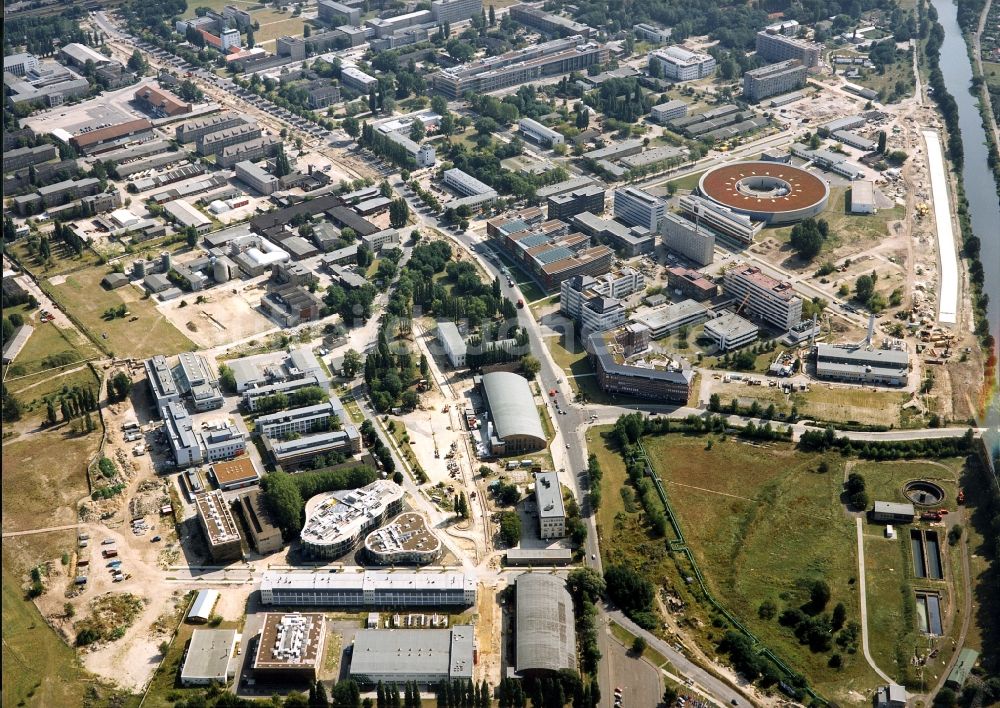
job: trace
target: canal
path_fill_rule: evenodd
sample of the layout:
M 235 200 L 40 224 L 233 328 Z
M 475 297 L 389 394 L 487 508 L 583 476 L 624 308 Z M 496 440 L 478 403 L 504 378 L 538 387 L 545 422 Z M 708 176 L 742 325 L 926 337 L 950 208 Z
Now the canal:
M 984 292 L 989 296 L 988 315 L 991 333 L 1000 343 L 1000 200 L 997 195 L 993 175 L 987 163 L 986 137 L 978 107 L 978 94 L 974 96 L 970 91 L 973 73 L 968 51 L 957 20 L 957 8 L 953 0 L 932 0 L 945 34 L 940 53 L 940 66 L 945 83 L 957 104 L 964 151 L 963 181 L 973 232 L 981 241 L 981 259 L 985 273 Z

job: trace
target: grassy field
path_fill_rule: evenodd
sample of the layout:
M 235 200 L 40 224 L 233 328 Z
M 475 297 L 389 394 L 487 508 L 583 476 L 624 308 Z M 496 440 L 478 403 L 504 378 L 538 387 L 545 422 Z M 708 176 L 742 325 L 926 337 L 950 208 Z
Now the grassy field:
M 824 242 L 820 256 L 813 260 L 815 264 L 822 263 L 823 255 L 845 244 L 857 244 L 874 241 L 884 238 L 887 232 L 887 222 L 901 219 L 904 214 L 904 207 L 896 206 L 890 209 L 881 209 L 876 215 L 853 215 L 849 213 L 849 190 L 844 187 L 831 187 L 828 204 L 825 210 L 815 218 L 826 220 L 829 226 L 829 236 Z M 765 229 L 760 238 L 771 237 L 781 243 L 789 242 L 792 227 Z
M 993 87 L 1000 86 L 1000 63 L 994 62 L 982 61 L 984 79 L 988 85 Z
M 13 252 L 20 262 L 40 277 L 44 276 L 49 277 L 97 265 L 98 257 L 95 253 L 85 249 L 81 255 L 77 255 L 62 242 L 51 242 L 51 255 L 50 262 L 45 266 L 34 256 L 29 253 L 26 238 L 12 247 Z
M 874 686 L 876 678 L 859 654 L 843 653 L 843 667 L 838 670 L 827 666 L 831 653 L 814 653 L 798 642 L 791 630 L 772 620 L 759 619 L 758 608 L 767 599 L 781 610 L 800 607 L 808 602 L 808 583 L 821 578 L 828 582 L 833 595 L 827 609 L 843 601 L 850 621 L 858 619 L 857 575 L 853 521 L 846 516 L 839 502 L 844 462 L 839 457 L 802 454 L 786 444 L 762 446 L 731 439 L 716 440 L 709 450 L 705 438 L 671 435 L 650 439 L 645 447 L 663 479 L 689 545 L 716 597 L 780 656 L 805 673 L 818 691 L 830 699 L 849 700 L 849 691 L 863 691 Z M 821 458 L 827 461 L 831 470 L 823 475 L 816 471 Z M 608 488 L 604 498 L 612 498 Z
M 120 357 L 147 357 L 158 353 L 168 355 L 195 348 L 193 343 L 157 310 L 153 299 L 144 299 L 138 290 L 130 286 L 107 292 L 99 283 L 106 273 L 105 267 L 95 267 L 73 273 L 57 284 L 42 280 L 43 289 L 88 329 L 95 339 L 100 338 L 111 352 Z M 108 321 L 101 317 L 104 312 L 123 303 L 127 304 L 131 316 Z M 131 317 L 139 317 L 133 323 Z
M 914 82 L 912 58 L 910 52 L 897 53 L 898 59 L 891 65 L 887 67 L 884 74 L 880 74 L 874 69 L 863 70 L 861 77 L 849 80 L 878 92 L 884 91 L 887 99 L 892 96 L 897 81 L 901 81 L 905 85 L 906 91 L 896 98 L 899 100 L 913 95 L 914 87 Z
M 814 384 L 809 391 L 792 393 L 791 397 L 792 403 L 798 408 L 800 415 L 827 421 L 848 422 L 876 425 L 899 425 L 901 407 L 909 399 L 910 393 L 881 390 L 874 396 L 871 391 L 853 388 L 831 388 Z
M 84 435 L 64 434 L 62 425 L 59 429 L 35 435 L 30 439 L 5 441 L 2 451 L 4 473 L 2 477 L 2 503 L 3 527 L 5 532 L 32 529 L 41 526 L 56 526 L 74 523 L 77 519 L 76 504 L 88 491 L 86 476 L 86 464 L 97 448 L 99 441 L 99 431 Z
M 676 179 L 668 181 L 668 184 L 674 184 L 678 190 L 685 190 L 690 191 L 696 188 L 700 179 L 705 172 L 699 172 Z
M 52 322 L 43 324 L 36 322 L 32 324 L 34 331 L 8 371 L 8 378 L 30 377 L 43 371 L 52 373 L 53 369 L 65 369 L 101 355 L 94 345 L 75 330 L 56 327 Z
M 871 498 L 889 501 L 908 502 L 901 489 L 906 482 L 917 479 L 930 480 L 941 486 L 945 492 L 945 500 L 934 508 L 946 508 L 954 512 L 957 508 L 956 499 L 958 485 L 956 481 L 964 462 L 964 458 L 951 458 L 938 461 L 894 461 L 870 462 L 856 461 L 851 470 L 865 477 L 867 487 Z
M 83 706 L 87 675 L 78 662 L 75 652 L 47 625 L 35 606 L 24 599 L 16 576 L 9 572 L 5 562 L 2 575 L 2 616 L 3 706 Z

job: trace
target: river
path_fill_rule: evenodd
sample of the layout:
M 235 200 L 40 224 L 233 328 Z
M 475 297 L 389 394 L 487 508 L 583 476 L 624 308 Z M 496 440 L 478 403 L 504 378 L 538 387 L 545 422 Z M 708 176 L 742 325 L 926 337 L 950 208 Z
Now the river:
M 973 231 L 981 241 L 981 258 L 985 273 L 984 292 L 989 296 L 988 313 L 991 334 L 1000 343 L 1000 200 L 997 196 L 993 175 L 987 163 L 986 137 L 978 107 L 979 99 L 970 92 L 973 74 L 968 50 L 957 19 L 957 7 L 952 0 L 931 0 L 945 33 L 940 53 L 940 66 L 945 83 L 957 104 L 964 151 L 963 181 Z M 994 406 L 990 423 L 995 426 L 1000 412 Z

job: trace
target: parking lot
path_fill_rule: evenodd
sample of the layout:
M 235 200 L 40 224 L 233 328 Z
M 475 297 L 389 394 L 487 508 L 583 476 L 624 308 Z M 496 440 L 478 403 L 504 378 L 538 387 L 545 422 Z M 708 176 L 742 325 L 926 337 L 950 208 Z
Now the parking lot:
M 72 134 L 78 134 L 88 128 L 93 129 L 137 119 L 150 117 L 131 105 L 130 101 L 137 90 L 146 85 L 155 84 L 155 80 L 150 78 L 139 83 L 113 92 L 108 92 L 97 98 L 91 99 L 72 106 L 65 106 L 59 111 L 46 111 L 24 119 L 22 123 L 38 133 L 47 133 L 60 128 Z

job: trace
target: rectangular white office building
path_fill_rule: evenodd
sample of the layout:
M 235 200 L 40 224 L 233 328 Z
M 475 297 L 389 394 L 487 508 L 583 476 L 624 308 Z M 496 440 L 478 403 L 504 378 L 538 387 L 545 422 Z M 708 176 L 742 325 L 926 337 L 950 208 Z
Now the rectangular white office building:
M 616 189 L 614 195 L 614 212 L 616 218 L 631 226 L 641 226 L 654 233 L 658 228 L 660 220 L 663 218 L 666 208 L 665 202 L 635 187 L 627 187 Z

